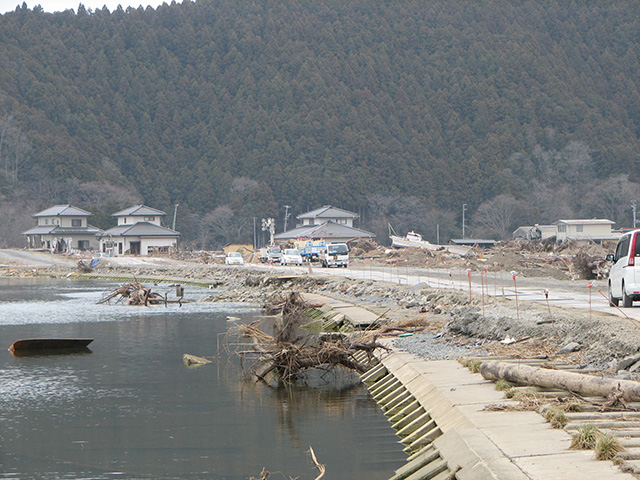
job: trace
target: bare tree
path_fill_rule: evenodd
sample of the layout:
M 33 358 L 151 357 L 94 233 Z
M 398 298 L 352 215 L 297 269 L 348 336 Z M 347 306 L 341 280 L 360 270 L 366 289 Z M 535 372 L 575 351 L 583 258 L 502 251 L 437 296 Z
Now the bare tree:
M 640 197 L 640 185 L 629 181 L 627 174 L 612 177 L 585 190 L 585 211 L 590 216 L 604 217 L 615 222 L 620 226 L 632 226 L 631 204 Z
M 477 233 L 499 239 L 505 239 L 510 238 L 511 232 L 523 209 L 521 202 L 520 202 L 510 195 L 503 194 L 483 203 L 477 210 L 474 216 L 474 223 Z
M 203 225 L 203 229 L 207 230 L 199 236 L 206 239 L 206 246 L 211 244 L 215 247 L 219 247 L 234 242 L 241 242 L 247 240 L 249 233 L 249 219 L 237 216 L 231 208 L 227 205 L 218 207 L 204 216 L 202 221 Z

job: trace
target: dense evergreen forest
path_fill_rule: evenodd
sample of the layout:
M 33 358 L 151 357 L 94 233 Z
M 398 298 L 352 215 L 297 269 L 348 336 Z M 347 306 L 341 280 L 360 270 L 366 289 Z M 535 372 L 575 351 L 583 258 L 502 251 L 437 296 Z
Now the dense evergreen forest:
M 466 205 L 467 234 L 505 239 L 519 223 L 549 223 L 561 218 L 604 217 L 616 221 L 618 227 L 631 227 L 631 201 L 640 198 L 640 3 L 636 1 L 388 1 L 201 0 L 146 9 L 86 10 L 83 6 L 54 15 L 24 4 L 0 19 L 0 246 L 23 246 L 19 233 L 33 224 L 30 215 L 55 203 L 70 203 L 94 212 L 93 225 L 104 228 L 112 226 L 111 212 L 138 202 L 167 211 L 169 223 L 178 203 L 177 227 L 187 247 L 208 249 L 230 241 L 252 240 L 254 218 L 276 217 L 281 232 L 286 204 L 293 216 L 328 203 L 361 213 L 360 227 L 376 231 L 384 243 L 389 221 L 400 234 L 411 228 L 434 240 L 438 224 L 442 241 L 461 234 L 462 204 Z

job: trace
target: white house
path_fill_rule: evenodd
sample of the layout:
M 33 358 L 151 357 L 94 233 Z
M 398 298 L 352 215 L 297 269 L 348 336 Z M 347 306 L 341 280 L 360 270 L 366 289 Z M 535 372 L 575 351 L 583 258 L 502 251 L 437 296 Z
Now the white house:
M 320 208 L 297 216 L 296 218 L 300 221 L 297 226 L 298 227 L 313 225 L 320 225 L 328 221 L 330 221 L 340 225 L 344 225 L 348 227 L 353 227 L 354 219 L 358 219 L 359 215 L 330 205 L 326 205 Z
M 321 208 L 299 215 L 296 218 L 301 221 L 294 229 L 275 235 L 275 241 L 284 242 L 301 239 L 306 240 L 324 240 L 328 243 L 336 243 L 345 242 L 357 239 L 371 239 L 375 238 L 375 234 L 358 228 L 353 227 L 353 221 L 359 217 L 358 214 L 328 205 L 326 205 Z
M 96 235 L 103 231 L 88 224 L 88 218 L 92 216 L 91 213 L 66 203 L 65 205 L 56 205 L 33 215 L 37 222 L 37 226 L 21 234 L 27 237 L 27 246 L 31 249 L 46 249 L 56 253 L 63 252 L 94 250 L 98 249 L 98 242 Z
M 168 253 L 177 250 L 177 244 L 180 233 L 166 227 L 162 226 L 162 220 L 166 213 L 143 205 L 136 205 L 115 213 L 112 216 L 117 218 L 117 226 L 104 231 L 99 235 L 100 243 L 100 251 L 116 256 L 127 254 L 144 256 L 157 253 Z
M 573 220 L 558 220 L 555 224 L 557 228 L 556 237 L 556 242 L 561 242 L 567 240 L 586 240 L 599 242 L 605 240 L 618 240 L 621 233 L 612 231 L 612 226 L 615 222 L 605 219 L 575 219 Z

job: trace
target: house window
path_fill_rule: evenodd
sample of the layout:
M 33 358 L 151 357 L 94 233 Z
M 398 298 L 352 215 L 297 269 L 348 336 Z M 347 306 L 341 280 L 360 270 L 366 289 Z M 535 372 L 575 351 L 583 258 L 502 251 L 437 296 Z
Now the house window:
M 82 222 L 81 219 L 72 219 L 71 223 L 73 227 L 80 227 L 82 226 Z
M 48 225 L 49 224 L 49 220 L 50 219 L 46 218 L 44 220 L 45 225 Z
M 144 220 L 147 221 L 154 221 L 155 219 L 155 217 L 151 216 L 149 217 L 144 217 Z
M 566 225 L 564 224 L 559 224 L 558 227 L 558 231 L 559 233 L 563 233 L 566 232 Z
M 576 228 L 576 232 L 581 233 L 583 232 L 583 225 L 577 225 Z
M 347 220 L 345 219 L 338 219 L 337 222 L 339 224 L 346 224 L 347 222 Z

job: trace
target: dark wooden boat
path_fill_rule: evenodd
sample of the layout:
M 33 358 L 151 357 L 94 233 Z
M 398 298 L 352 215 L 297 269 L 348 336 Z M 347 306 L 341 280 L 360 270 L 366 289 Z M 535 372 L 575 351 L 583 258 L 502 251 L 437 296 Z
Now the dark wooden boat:
M 25 339 L 16 341 L 9 347 L 9 351 L 14 352 L 41 350 L 73 349 L 86 348 L 94 340 L 92 339 L 53 338 L 43 338 L 39 339 Z

